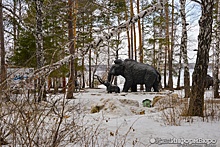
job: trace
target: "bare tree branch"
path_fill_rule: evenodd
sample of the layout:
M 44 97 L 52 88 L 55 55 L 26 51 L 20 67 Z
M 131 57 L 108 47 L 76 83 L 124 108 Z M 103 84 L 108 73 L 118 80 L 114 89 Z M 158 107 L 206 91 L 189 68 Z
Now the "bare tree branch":
M 202 3 L 198 0 L 190 0 L 193 1 L 201 5 Z

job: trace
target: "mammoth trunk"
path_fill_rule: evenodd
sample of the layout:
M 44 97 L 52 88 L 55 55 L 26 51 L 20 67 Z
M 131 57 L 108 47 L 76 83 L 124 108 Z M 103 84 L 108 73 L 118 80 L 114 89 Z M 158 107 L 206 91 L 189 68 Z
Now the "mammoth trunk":
M 104 81 L 100 78 L 102 77 L 100 77 L 97 75 L 96 74 L 98 81 L 102 84 L 104 84 Z
M 111 84 L 113 82 L 114 76 L 115 75 L 109 74 L 108 76 L 108 80 L 110 83 Z

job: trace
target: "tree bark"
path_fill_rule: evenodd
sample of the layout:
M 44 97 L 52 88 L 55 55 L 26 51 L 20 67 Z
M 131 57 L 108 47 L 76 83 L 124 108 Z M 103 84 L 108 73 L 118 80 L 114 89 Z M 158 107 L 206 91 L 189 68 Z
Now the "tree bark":
M 166 11 L 166 15 L 167 33 L 166 31 L 167 38 L 168 54 L 168 66 L 169 72 L 168 85 L 170 90 L 173 91 L 173 69 L 172 65 L 173 59 L 173 53 L 174 37 L 174 0 L 172 0 L 172 16 L 171 21 L 172 19 L 171 30 L 171 45 L 170 47 L 169 38 L 169 13 L 168 6 L 165 8 L 167 9 Z
M 139 40 L 139 59 L 140 63 L 143 63 L 143 48 L 142 41 L 143 37 L 142 39 L 142 34 L 141 23 L 139 19 L 138 22 L 138 26 Z M 139 0 L 137 0 L 137 13 L 140 13 L 140 4 Z M 144 90 L 143 84 L 140 85 L 140 90 Z
M 181 7 L 180 12 L 182 20 L 182 33 L 181 42 L 180 51 L 181 49 L 184 65 L 184 84 L 185 96 L 183 97 L 188 98 L 190 97 L 190 81 L 189 66 L 187 52 L 187 32 L 186 25 L 187 27 L 186 21 L 186 17 L 185 8 L 186 0 L 180 0 L 180 5 Z
M 133 39 L 134 35 L 133 33 L 136 32 L 134 30 L 135 28 L 133 24 L 129 27 L 131 27 L 130 34 L 131 32 L 130 40 L 131 38 L 130 44 L 131 42 L 130 46 L 130 50 L 131 48 L 130 53 L 130 59 L 133 59 L 134 57 L 134 39 L 133 41 L 134 37 Z M 130 0 L 130 17 L 133 17 L 134 16 L 133 7 L 133 0 Z
M 74 3 L 74 13 L 73 20 L 73 24 L 74 30 L 73 28 L 74 36 L 73 34 L 74 38 L 74 49 L 75 51 L 74 52 L 78 53 L 78 50 L 76 46 L 77 42 L 77 20 L 78 6 L 78 0 L 75 0 Z M 75 71 L 74 69 L 75 73 L 75 77 L 74 81 L 77 79 L 78 72 L 77 74 L 78 63 L 77 60 L 74 60 Z M 74 91 L 75 93 L 76 88 L 75 86 Z M 75 83 L 75 81 L 74 84 L 76 87 Z
M 130 45 L 131 47 L 130 42 L 130 37 L 129 30 L 130 29 L 126 28 L 127 37 L 128 45 L 128 58 L 132 57 L 131 56 L 131 48 Z M 125 11 L 125 18 L 127 22 L 128 18 L 127 6 L 125 5 L 126 6 Z M 125 3 L 127 3 L 126 0 L 125 1 Z
M 2 0 L 0 0 L 0 45 L 1 49 L 0 50 L 1 59 L 0 68 L 1 66 L 0 71 L 0 85 L 1 83 L 0 88 L 0 99 L 1 101 L 1 97 L 3 94 L 3 90 L 6 90 L 7 88 L 7 84 L 6 80 L 7 76 L 7 72 L 5 60 L 5 53 L 4 38 L 4 33 L 3 18 L 3 13 Z M 3 99 L 6 99 L 8 102 L 9 98 L 6 96 L 7 97 Z
M 168 63 L 169 65 L 170 54 L 169 39 L 169 9 L 168 0 L 166 0 L 167 3 L 165 5 L 165 13 L 166 27 L 166 33 L 165 31 L 166 36 L 166 40 L 165 53 L 165 61 L 164 76 L 164 84 L 165 88 L 167 86 L 166 81 L 166 76 L 167 70 L 166 72 L 167 68 L 167 52 L 168 54 Z
M 200 31 L 199 29 L 198 44 L 198 49 L 196 62 L 192 78 L 192 87 L 190 101 L 188 111 L 188 115 L 193 116 L 203 116 L 204 106 L 204 79 L 206 78 L 208 65 L 209 61 L 209 53 L 211 41 L 212 33 L 212 23 L 213 21 L 212 16 L 213 10 L 214 0 L 201 0 L 201 4 L 200 2 L 202 13 L 199 21 Z
M 42 17 L 43 11 L 42 12 L 43 4 L 43 0 L 37 0 L 35 1 L 36 11 L 36 36 L 35 34 L 36 40 L 36 50 L 37 64 L 37 68 L 39 69 L 44 66 L 44 59 L 43 42 L 43 15 Z M 46 92 L 45 77 L 40 77 L 38 80 L 38 102 L 42 101 L 42 100 L 46 101 Z
M 93 88 L 94 86 L 92 82 L 92 56 L 91 58 L 92 54 L 91 56 L 92 53 L 90 48 L 89 53 L 89 88 Z M 90 32 L 92 32 L 92 23 L 90 27 Z M 90 38 L 92 38 L 92 33 L 90 33 Z
M 69 50 L 70 54 L 74 55 L 75 54 L 74 41 L 73 23 L 73 14 L 72 16 L 73 10 L 73 5 L 74 1 L 72 0 L 68 0 L 69 13 L 68 16 L 68 39 L 70 43 L 69 46 Z M 72 58 L 70 59 L 69 68 L 69 75 L 68 86 L 66 98 L 68 99 L 72 99 L 74 98 L 73 94 L 75 89 L 75 72 L 74 59 Z
M 160 34 L 159 35 L 160 40 L 159 43 L 158 58 L 158 62 L 157 60 L 158 64 L 156 65 L 158 65 L 157 69 L 160 73 L 162 69 L 161 70 L 162 65 L 160 65 L 164 63 L 163 60 L 167 61 L 165 60 L 166 54 L 166 49 L 164 52 L 164 38 L 163 34 L 165 34 L 164 31 L 165 33 L 164 24 L 164 20 L 163 22 L 164 14 L 164 10 L 162 9 L 160 10 L 159 11 L 160 19 L 159 30 Z
M 17 16 L 13 15 L 13 35 L 14 47 L 14 51 L 17 45 L 17 26 L 16 17 Z M 16 14 L 17 4 L 17 0 L 14 0 L 13 9 L 13 13 Z
M 178 72 L 177 85 L 176 89 L 178 90 L 182 89 L 180 87 L 181 76 L 182 64 L 181 66 L 182 62 L 182 51 L 180 50 L 179 64 Z
M 135 24 L 133 24 L 133 28 L 134 34 L 133 33 L 134 41 L 134 60 L 137 61 L 137 53 L 136 40 L 136 28 Z
M 216 35 L 217 39 L 215 51 L 214 55 L 215 57 L 214 72 L 213 76 L 214 80 L 214 98 L 218 98 L 220 97 L 219 94 L 218 90 L 219 88 L 219 81 L 218 83 L 219 79 L 218 77 L 219 71 L 219 56 L 220 48 L 219 50 L 220 44 L 220 0 L 217 0 L 217 6 L 216 4 L 217 10 L 217 28 Z

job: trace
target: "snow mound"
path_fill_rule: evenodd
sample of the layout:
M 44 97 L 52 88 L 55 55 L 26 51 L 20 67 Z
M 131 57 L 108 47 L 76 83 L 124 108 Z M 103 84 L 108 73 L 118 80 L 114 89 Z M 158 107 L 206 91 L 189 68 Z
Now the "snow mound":
M 99 101 L 97 102 L 92 104 L 91 109 L 91 113 L 96 113 L 103 112 L 103 113 L 115 115 L 120 116 L 125 116 L 138 115 L 145 114 L 145 110 L 144 109 L 139 107 L 139 102 L 137 100 L 123 99 L 104 98 L 103 98 Z

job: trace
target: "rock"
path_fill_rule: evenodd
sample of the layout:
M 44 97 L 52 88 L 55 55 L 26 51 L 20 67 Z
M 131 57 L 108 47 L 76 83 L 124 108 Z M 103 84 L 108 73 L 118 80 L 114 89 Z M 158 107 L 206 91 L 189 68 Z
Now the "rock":
M 159 107 L 163 106 L 161 107 L 165 108 L 172 107 L 177 104 L 180 100 L 179 96 L 177 95 L 179 94 L 172 94 L 168 95 L 160 96 L 156 96 L 153 98 L 152 107 L 158 106 Z
M 101 104 L 96 104 L 92 106 L 91 107 L 91 111 L 89 112 L 93 113 L 97 113 L 101 111 L 99 110 L 101 110 L 104 108 L 104 104 L 103 104 L 99 103 Z
M 124 99 L 120 99 L 106 98 L 104 99 L 100 99 L 100 101 L 96 103 L 94 103 L 91 107 L 90 113 L 97 113 L 101 111 L 105 112 L 103 113 L 114 114 L 118 116 L 126 116 L 135 115 L 143 115 L 145 112 L 142 111 L 144 110 L 139 107 L 139 102 L 136 100 Z

